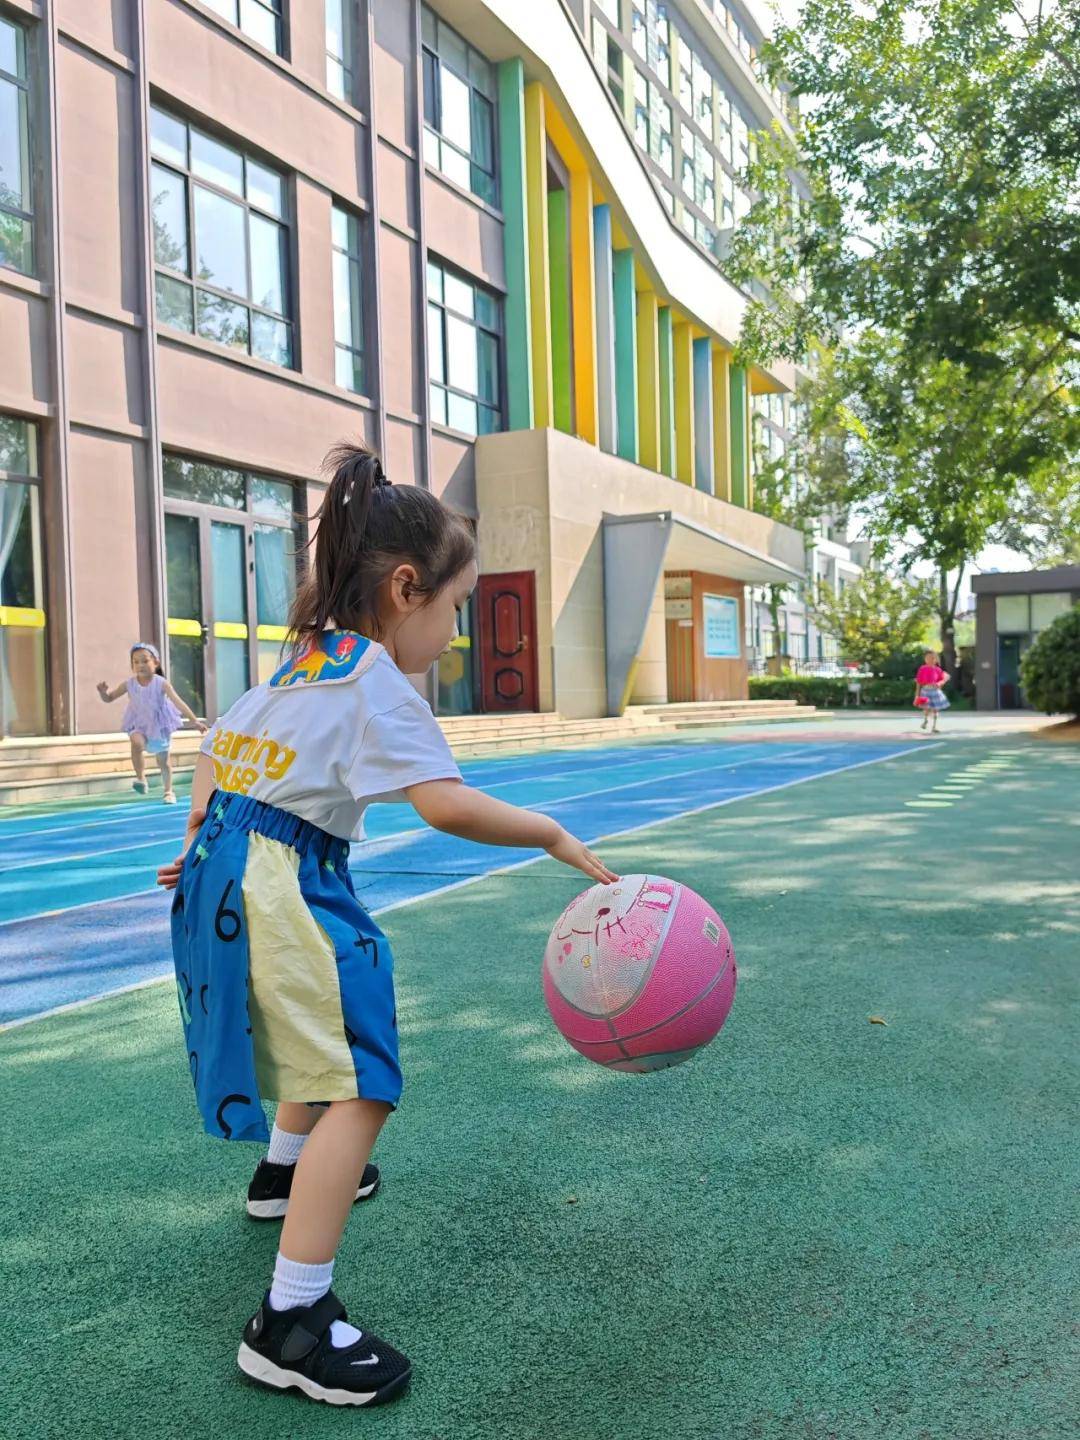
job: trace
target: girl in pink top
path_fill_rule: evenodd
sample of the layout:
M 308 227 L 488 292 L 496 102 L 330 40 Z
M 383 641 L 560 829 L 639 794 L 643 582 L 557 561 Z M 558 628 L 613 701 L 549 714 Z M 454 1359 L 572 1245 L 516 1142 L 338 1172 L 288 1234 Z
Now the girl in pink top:
M 921 729 L 932 735 L 937 732 L 939 712 L 949 707 L 950 703 L 945 696 L 942 687 L 951 677 L 938 665 L 938 654 L 929 649 L 924 655 L 924 664 L 918 668 L 915 680 L 915 706 L 924 710 Z
M 169 752 L 172 732 L 180 726 L 183 714 L 204 734 L 207 729 L 206 723 L 198 718 L 163 675 L 157 648 L 147 642 L 137 642 L 130 650 L 131 678 L 110 690 L 105 680 L 96 687 L 102 700 L 110 702 L 124 695 L 129 697 L 121 727 L 130 737 L 132 762 L 135 773 L 133 788 L 138 794 L 147 794 L 148 786 L 145 776 L 145 757 L 148 752 L 156 757 L 164 785 L 163 801 L 167 804 L 176 804 Z

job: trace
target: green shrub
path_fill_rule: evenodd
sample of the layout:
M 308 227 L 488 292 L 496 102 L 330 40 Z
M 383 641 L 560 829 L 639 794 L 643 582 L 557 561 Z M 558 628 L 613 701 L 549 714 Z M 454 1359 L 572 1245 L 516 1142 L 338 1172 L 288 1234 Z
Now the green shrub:
M 1021 680 L 1027 699 L 1035 708 L 1050 713 L 1063 713 L 1080 716 L 1080 605 L 1074 605 L 1072 609 L 1059 617 L 1038 636 L 1023 658 L 1021 666 Z
M 765 676 L 750 676 L 749 691 L 750 699 L 789 699 L 801 704 L 832 708 L 842 707 L 848 695 L 848 680 L 843 677 L 801 676 L 788 673 L 779 677 Z M 906 679 L 888 679 L 874 678 L 861 680 L 861 701 L 864 706 L 898 707 L 912 704 L 914 696 L 913 676 Z
M 914 676 L 920 666 L 924 663 L 925 646 L 918 646 L 895 651 L 883 662 L 876 673 L 879 677 L 890 680 L 904 679 L 908 681 L 913 691 Z

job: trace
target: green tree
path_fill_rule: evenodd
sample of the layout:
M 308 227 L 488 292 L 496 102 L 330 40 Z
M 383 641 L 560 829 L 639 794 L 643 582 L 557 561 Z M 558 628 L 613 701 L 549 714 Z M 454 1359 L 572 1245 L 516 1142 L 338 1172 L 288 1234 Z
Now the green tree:
M 965 567 L 985 542 L 1000 539 L 1055 558 L 1070 551 L 1079 463 L 1075 396 L 1080 392 L 1080 37 L 1080 0 L 806 0 L 797 25 L 780 29 L 762 57 L 773 78 L 787 80 L 803 101 L 803 119 L 794 135 L 779 125 L 759 135 L 748 180 L 757 198 L 732 238 L 724 268 L 752 294 L 741 333 L 738 359 L 761 363 L 780 355 L 802 364 L 818 342 L 835 349 L 813 408 L 809 466 L 821 506 L 862 515 L 879 554 L 935 568 L 942 650 L 954 664 L 952 624 Z
M 827 437 L 826 448 L 812 441 L 808 454 L 818 506 L 856 514 L 877 555 L 907 570 L 927 565 L 934 570 L 940 643 L 947 670 L 955 666 L 954 618 L 964 573 L 979 550 L 1014 527 L 1021 504 L 1051 476 L 1076 472 L 1080 448 L 1080 413 L 1056 372 L 1037 369 L 1040 340 L 1015 340 L 1011 365 L 974 377 L 957 362 L 913 355 L 896 334 L 868 328 L 822 362 L 812 394 L 811 433 Z
M 1060 616 L 1038 636 L 1021 661 L 1021 679 L 1027 697 L 1035 707 L 1050 713 L 1063 713 L 1080 716 L 1080 606 L 1074 606 L 1071 610 Z
M 1007 363 L 1017 335 L 1039 336 L 1045 365 L 1075 360 L 1080 338 L 1080 124 L 1080 0 L 806 0 L 796 25 L 780 27 L 761 55 L 766 71 L 800 96 L 805 116 L 794 135 L 779 127 L 759 135 L 749 178 L 758 198 L 734 234 L 727 266 L 734 279 L 762 281 L 770 298 L 752 301 L 743 336 L 751 350 L 800 358 L 815 339 L 835 340 L 843 329 L 869 324 L 902 336 L 905 348 L 961 364 L 974 374 Z M 792 182 L 797 175 L 804 200 L 792 206 Z
M 868 569 L 857 581 L 838 592 L 823 583 L 813 606 L 814 618 L 820 629 L 837 639 L 843 659 L 860 663 L 877 674 L 896 651 L 912 649 L 922 643 L 927 623 L 934 611 L 933 590 L 927 583 L 893 576 L 880 569 Z

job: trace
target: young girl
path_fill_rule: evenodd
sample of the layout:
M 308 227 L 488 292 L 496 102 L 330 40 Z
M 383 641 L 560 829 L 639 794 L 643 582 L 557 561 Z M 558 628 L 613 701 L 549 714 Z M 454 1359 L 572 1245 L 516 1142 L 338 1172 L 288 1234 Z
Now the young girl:
M 245 1373 L 278 1389 L 294 1388 L 331 1404 L 360 1405 L 391 1400 L 409 1383 L 409 1359 L 374 1334 L 350 1324 L 331 1286 L 334 1258 L 350 1208 L 378 1178 L 366 1160 L 401 1091 L 391 953 L 385 937 L 356 898 L 348 869 L 349 839 L 361 836 L 363 810 L 373 802 L 406 800 L 436 829 L 478 842 L 541 849 L 600 883 L 617 877 L 555 821 L 466 788 L 432 711 L 405 677 L 427 671 L 456 634 L 456 616 L 477 583 L 474 541 L 465 522 L 424 489 L 390 486 L 374 453 L 342 444 L 327 459 L 333 476 L 320 512 L 313 568 L 298 590 L 289 622 L 294 644 L 275 676 L 244 695 L 206 737 L 196 769 L 185 853 L 159 872 L 159 884 L 176 889 L 171 927 L 185 1042 L 205 1129 L 228 1140 L 266 1140 L 263 1101 L 279 1101 L 268 1161 L 261 1163 L 248 1195 L 276 1199 L 285 1218 L 271 1287 L 245 1329 L 237 1360 Z
M 938 713 L 949 707 L 950 703 L 945 696 L 942 687 L 951 677 L 939 666 L 937 653 L 928 649 L 924 655 L 924 664 L 918 668 L 915 680 L 915 705 L 923 710 L 922 730 L 932 734 L 937 733 Z
M 135 775 L 132 788 L 139 794 L 147 794 L 148 786 L 145 776 L 145 755 L 156 756 L 164 787 L 163 802 L 175 805 L 176 797 L 172 787 L 172 772 L 169 752 L 172 732 L 180 726 L 182 716 L 187 716 L 203 734 L 208 728 L 179 695 L 163 674 L 158 649 L 148 642 L 138 642 L 130 649 L 131 678 L 110 690 L 105 680 L 98 683 L 97 690 L 102 700 L 109 703 L 126 693 L 128 700 L 121 727 L 130 737 L 131 757 Z

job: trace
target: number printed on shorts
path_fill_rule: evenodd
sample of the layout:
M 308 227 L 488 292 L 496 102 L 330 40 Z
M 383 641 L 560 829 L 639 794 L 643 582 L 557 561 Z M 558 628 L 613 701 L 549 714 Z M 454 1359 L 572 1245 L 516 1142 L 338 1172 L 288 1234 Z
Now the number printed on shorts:
M 223 892 L 215 915 L 214 924 L 215 932 L 220 940 L 226 943 L 232 942 L 239 936 L 241 929 L 241 921 L 239 913 L 226 905 L 235 882 L 230 878 Z

